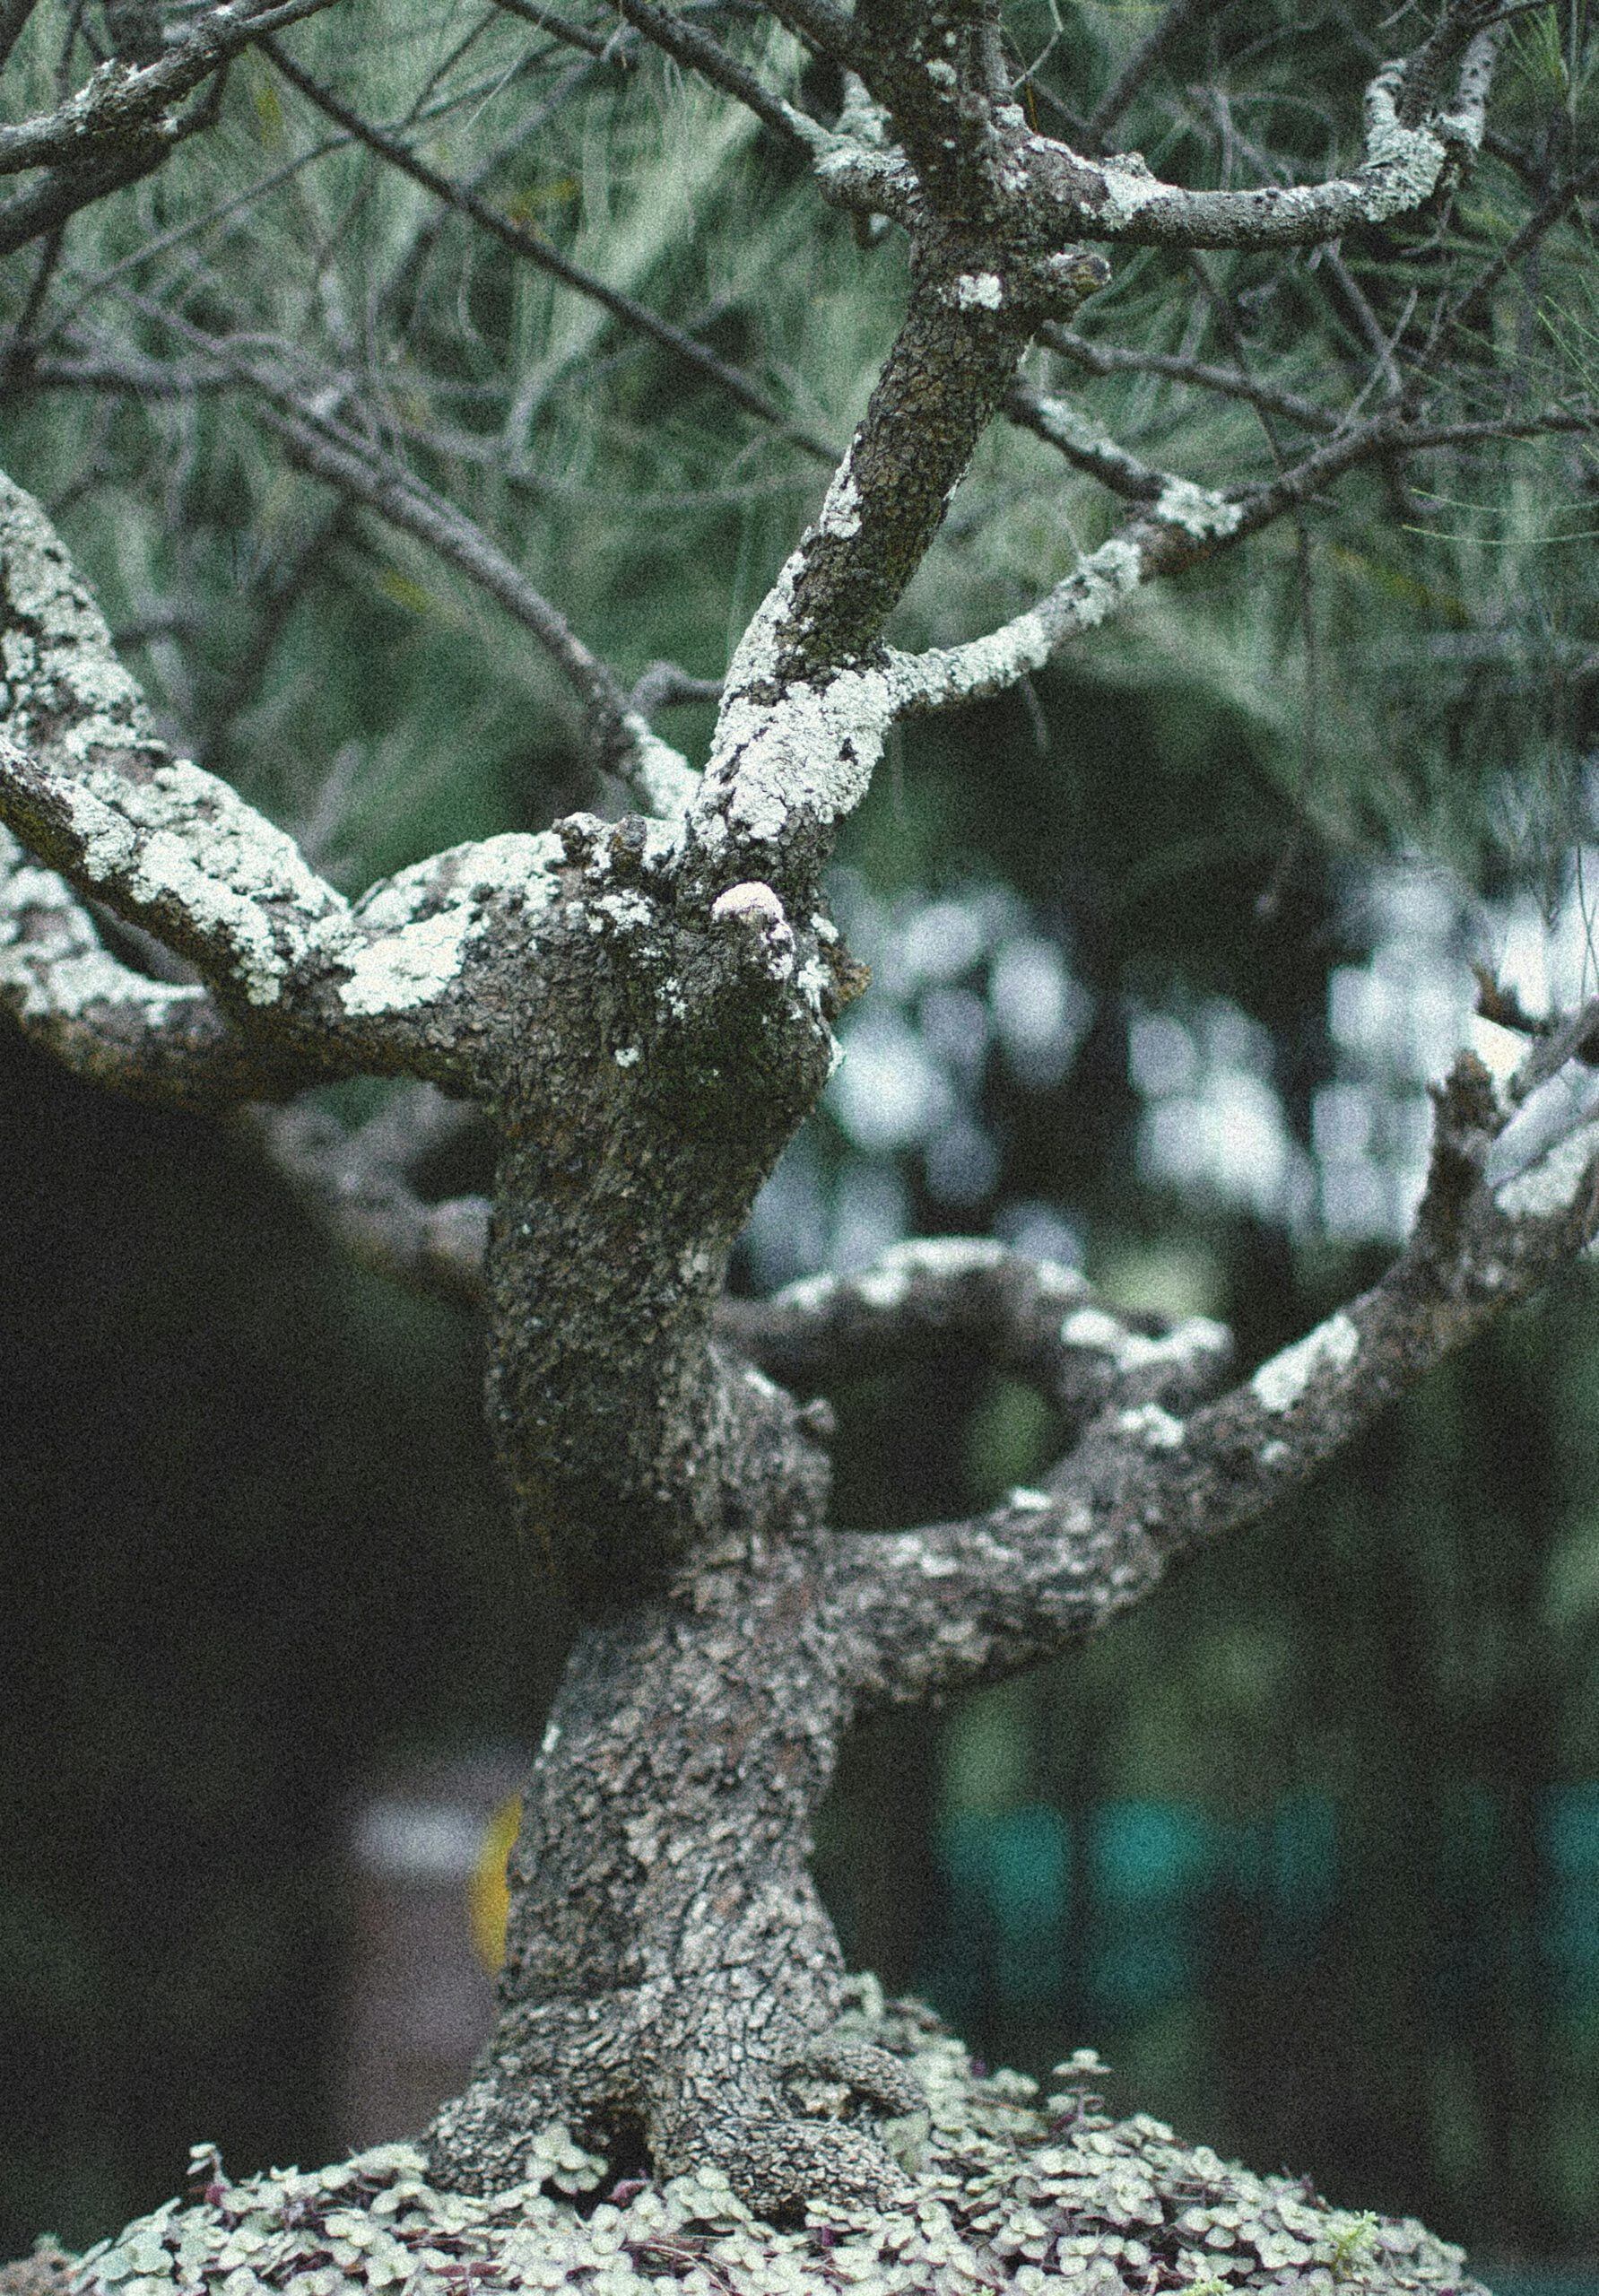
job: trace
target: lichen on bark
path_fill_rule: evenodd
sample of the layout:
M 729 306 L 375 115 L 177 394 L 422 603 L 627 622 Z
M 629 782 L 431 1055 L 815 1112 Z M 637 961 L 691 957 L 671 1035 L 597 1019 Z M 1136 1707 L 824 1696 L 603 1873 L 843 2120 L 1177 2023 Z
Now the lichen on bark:
M 838 1008 L 860 982 L 824 913 L 822 868 L 897 720 L 1012 688 L 1150 581 L 1232 545 L 1364 456 L 1398 454 L 1405 409 L 1355 423 L 1271 483 L 1234 493 L 1145 471 L 1053 416 L 1054 430 L 1132 487 L 1128 518 L 999 628 L 932 654 L 895 652 L 884 631 L 1034 334 L 1109 278 L 1084 239 L 1195 248 L 1305 246 L 1421 204 L 1480 136 L 1494 36 L 1470 39 L 1449 111 L 1439 91 L 1457 39 L 1408 79 L 1386 66 L 1368 89 L 1365 157 L 1349 176 L 1232 193 L 1160 185 L 1133 155 L 1087 160 L 1029 125 L 986 0 L 790 0 L 776 12 L 857 80 L 815 148 L 823 187 L 868 218 L 877 195 L 910 237 L 909 305 L 843 464 L 734 655 L 706 772 L 697 782 L 554 611 L 427 491 L 288 423 L 305 466 L 437 541 L 517 611 L 583 695 L 597 758 L 662 818 L 571 815 L 547 832 L 452 848 L 347 901 L 259 812 L 160 742 L 100 616 L 36 504 L 0 482 L 0 997 L 51 1052 L 118 1087 L 217 1108 L 349 1074 L 404 1074 L 475 1102 L 498 1137 L 494 1202 L 436 1220 L 410 1202 L 397 1165 L 356 1205 L 361 1169 L 301 1126 L 249 1119 L 343 1232 L 396 1268 L 470 1287 L 469 1248 L 485 1224 L 490 1421 L 520 1533 L 577 1612 L 576 1643 L 526 1799 L 497 2030 L 466 2092 L 439 2110 L 425 2148 L 234 2187 L 212 2161 L 193 2209 L 170 2208 L 83 2261 L 81 2285 L 152 2296 L 179 2288 L 431 2288 L 491 2265 L 504 2285 L 718 2288 L 1134 2290 L 1459 2286 L 1458 2258 L 1419 2231 L 1336 2218 L 1298 2187 L 1232 2171 L 1145 2119 L 1110 2125 L 1077 2080 L 1039 2110 L 1012 2075 L 983 2081 L 928 2018 L 850 1979 L 807 1867 L 811 1830 L 845 1733 L 863 1718 L 1029 1666 L 1151 1590 L 1177 1555 L 1261 1515 L 1440 1360 L 1569 1262 L 1599 1228 L 1599 1162 L 1586 1128 L 1498 1171 L 1516 1106 L 1589 1040 L 1595 1016 L 1537 1052 L 1507 1096 L 1463 1063 L 1438 1095 L 1433 1170 L 1412 1242 L 1381 1283 L 1229 1393 L 1226 1334 L 1143 1327 L 1068 1277 L 979 1242 L 929 1248 L 741 1313 L 723 1298 L 729 1256 L 760 1186 L 825 1085 Z M 1038 1387 L 1066 1422 L 1066 1448 L 1047 1474 L 978 1518 L 870 1537 L 830 1524 L 825 1394 L 877 1353 L 969 1347 Z M 94 910 L 162 938 L 196 978 L 150 981 L 101 944 Z M 28 131 L 51 150 L 79 117 L 70 108 Z

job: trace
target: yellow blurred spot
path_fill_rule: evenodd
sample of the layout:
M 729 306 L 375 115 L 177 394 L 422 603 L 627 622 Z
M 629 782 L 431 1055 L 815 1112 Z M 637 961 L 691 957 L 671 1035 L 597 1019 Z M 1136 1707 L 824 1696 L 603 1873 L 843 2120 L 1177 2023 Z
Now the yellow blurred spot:
M 497 1972 L 504 1961 L 509 1897 L 506 1869 L 508 1856 L 520 1828 L 523 1798 L 517 1793 L 503 1802 L 491 1818 L 478 1859 L 468 1883 L 468 1916 L 472 1939 L 478 1956 L 491 1974 Z
M 381 570 L 377 578 L 377 586 L 383 594 L 394 602 L 418 614 L 429 613 L 433 605 L 433 600 L 426 587 L 394 568 L 388 567 Z
M 577 176 L 569 175 L 551 181 L 525 187 L 509 196 L 503 204 L 503 211 L 510 220 L 538 234 L 538 217 L 577 198 L 582 187 Z
M 282 109 L 275 91 L 270 82 L 264 81 L 257 83 L 253 92 L 254 105 L 262 141 L 269 146 L 275 145 L 282 141 L 283 127 Z
M 1472 614 L 1463 600 L 1452 593 L 1438 590 L 1401 570 L 1341 545 L 1333 545 L 1329 553 L 1335 562 L 1395 600 L 1438 615 L 1451 627 L 1461 628 L 1469 625 Z M 1415 533 L 1428 530 L 1409 528 Z

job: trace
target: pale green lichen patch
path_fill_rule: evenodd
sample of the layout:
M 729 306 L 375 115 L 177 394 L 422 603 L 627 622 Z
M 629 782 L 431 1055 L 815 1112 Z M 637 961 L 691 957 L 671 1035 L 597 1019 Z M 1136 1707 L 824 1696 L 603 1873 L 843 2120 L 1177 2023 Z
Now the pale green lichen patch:
M 127 778 L 113 768 L 97 767 L 57 781 L 55 791 L 90 882 L 158 926 L 177 918 L 212 952 L 214 961 L 235 972 L 251 1003 L 274 1001 L 291 964 L 304 952 L 313 931 L 343 924 L 347 905 L 308 867 L 292 840 L 238 798 L 226 785 L 184 760 L 159 765 L 143 780 Z
M 1345 1311 L 1340 1310 L 1308 1335 L 1260 1365 L 1249 1386 L 1264 1409 L 1277 1414 L 1285 1412 L 1297 1403 L 1317 1374 L 1325 1370 L 1342 1371 L 1353 1363 L 1360 1344 L 1358 1328 Z
M 363 897 L 353 913 L 354 934 L 328 939 L 328 952 L 349 972 L 339 994 L 347 1013 L 362 1015 L 413 1009 L 444 994 L 461 970 L 472 944 L 492 924 L 502 921 L 502 900 L 508 892 L 521 896 L 525 917 L 536 916 L 552 901 L 563 848 L 552 831 L 534 835 L 509 833 L 448 850 L 387 879 Z
M 50 1019 L 72 1021 L 96 1008 L 133 1006 L 153 1023 L 178 1005 L 204 999 L 203 988 L 151 981 L 123 965 L 103 949 L 91 920 L 57 875 L 27 863 L 11 833 L 0 829 L 0 994 L 23 1022 Z
M 1395 2222 L 1334 2211 L 1289 2178 L 1260 2178 L 1178 2140 L 1149 2116 L 1112 2120 L 1092 2091 L 1105 2070 L 1086 2052 L 1056 2070 L 1059 2089 L 1040 2100 L 1035 2083 L 1005 2071 L 980 2078 L 962 2047 L 916 2004 L 883 2005 L 874 1983 L 859 1979 L 839 2032 L 899 2055 L 926 2092 L 926 2109 L 886 2132 L 912 2171 L 892 2206 L 874 2211 L 835 2206 L 819 2192 L 803 2225 L 778 2230 L 755 2218 L 712 2169 L 656 2185 L 614 2181 L 610 2166 L 557 2124 L 539 2135 L 531 2180 L 487 2198 L 438 2192 L 426 2184 L 422 2154 L 405 2144 L 382 2147 L 312 2175 L 282 2170 L 229 2184 L 212 2148 L 196 2148 L 196 2176 L 204 2196 L 187 2206 L 172 2201 L 70 2266 L 74 2296 L 335 2296 L 363 2289 L 420 2296 L 571 2289 L 605 2296 L 955 2296 L 1013 2290 L 1021 2296 L 1154 2296 L 1157 2292 L 1259 2290 L 1286 2296 L 1383 2296 L 1394 2291 L 1482 2296 L 1463 2274 L 1462 2255 L 1409 2220 Z

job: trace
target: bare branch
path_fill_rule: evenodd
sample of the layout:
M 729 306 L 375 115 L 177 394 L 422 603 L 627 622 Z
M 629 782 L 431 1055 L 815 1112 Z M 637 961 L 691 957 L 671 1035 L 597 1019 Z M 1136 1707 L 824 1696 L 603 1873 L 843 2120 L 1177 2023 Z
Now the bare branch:
M 1208 555 L 1242 530 L 1239 505 L 1225 496 L 1173 481 L 1172 517 L 1164 516 L 1159 500 L 1085 558 L 1039 603 L 990 634 L 965 645 L 891 659 L 899 687 L 899 709 L 905 714 L 923 714 L 1004 692 L 1043 667 L 1056 649 L 1075 633 L 1097 626 L 1153 575 L 1174 573 Z
M 1033 607 L 985 638 L 916 656 L 891 654 L 886 674 L 895 688 L 894 714 L 921 714 L 1004 692 L 1038 670 L 1072 635 L 1098 624 L 1150 578 L 1173 575 L 1247 537 L 1310 500 L 1334 481 L 1363 464 L 1444 448 L 1565 432 L 1585 434 L 1599 430 L 1599 412 L 1581 408 L 1543 410 L 1531 415 L 1430 425 L 1408 423 L 1395 411 L 1386 411 L 1313 451 L 1271 479 L 1229 495 L 1169 478 L 1148 511 L 1130 520 Z
M 804 150 L 806 144 L 791 108 L 769 93 L 753 74 L 701 31 L 651 0 L 616 0 L 620 13 L 654 45 L 739 100 L 786 144 Z
M 831 0 L 770 0 L 771 13 L 820 54 L 848 66 L 856 64 L 860 45 L 856 28 L 850 17 Z
M 1500 35 L 1494 30 L 1478 35 L 1467 55 L 1456 102 L 1451 111 L 1412 124 L 1401 117 L 1398 103 L 1404 66 L 1386 65 L 1367 90 L 1365 154 L 1355 174 L 1313 186 L 1271 187 L 1251 191 L 1188 190 L 1160 181 L 1125 161 L 1109 160 L 1088 170 L 1069 190 L 1070 228 L 1101 240 L 1183 248 L 1261 248 L 1324 243 L 1357 226 L 1377 224 L 1415 211 L 1438 189 L 1457 154 L 1480 146 L 1487 83 Z
M 1044 394 L 1021 382 L 1012 387 L 1003 405 L 1007 418 L 1056 448 L 1070 464 L 1125 500 L 1147 502 L 1157 500 L 1174 482 L 1170 475 L 1153 469 L 1108 438 L 1068 403 Z
M 1189 24 L 1218 4 L 1218 0 L 1172 0 L 1166 13 L 1140 43 L 1083 125 L 1082 148 L 1090 152 L 1100 150 L 1111 127 L 1121 117 L 1170 47 Z
M 618 44 L 614 33 L 602 36 L 546 7 L 537 4 L 535 0 L 492 0 L 497 8 L 552 34 L 558 41 L 577 48 L 595 60 L 606 60 L 618 52 Z
M 493 596 L 536 638 L 581 698 L 598 765 L 624 782 L 647 813 L 661 815 L 680 812 L 691 797 L 698 778 L 678 752 L 656 736 L 606 666 L 590 652 L 558 612 L 464 512 L 405 471 L 398 463 L 323 422 L 314 423 L 270 405 L 261 408 L 261 420 L 281 438 L 291 462 L 421 541 Z
M 724 686 L 720 680 L 693 677 L 671 662 L 658 661 L 648 665 L 635 684 L 629 698 L 630 708 L 647 721 L 662 709 L 720 700 Z
M 0 564 L 5 604 L 8 717 L 0 733 L 0 820 L 52 871 L 196 965 L 231 1021 L 267 1048 L 253 1055 L 270 1094 L 282 1074 L 408 1072 L 472 1091 L 484 1030 L 461 984 L 494 926 L 516 919 L 515 945 L 528 950 L 536 918 L 550 906 L 564 851 L 555 837 L 503 836 L 440 854 L 372 887 L 353 908 L 309 866 L 293 840 L 207 772 L 171 755 L 152 733 L 138 687 L 117 660 L 105 625 L 36 503 L 0 479 Z M 145 1031 L 189 1012 L 184 1001 L 126 986 L 96 970 L 78 1019 L 109 1003 L 141 1011 Z M 48 925 L 66 959 L 89 954 L 77 925 L 56 904 Z M 28 886 L 30 916 L 51 909 L 51 900 Z M 42 995 L 37 964 L 17 994 Z M 58 1004 L 74 992 L 74 974 L 60 973 Z M 214 1064 L 202 1018 L 196 1042 Z M 11 942 L 40 932 L 12 924 Z M 167 1031 L 169 1058 L 178 1057 L 173 1023 Z
M 157 305 L 150 315 L 182 335 L 225 376 L 248 385 L 258 396 L 260 420 L 281 439 L 292 463 L 425 544 L 492 596 L 545 649 L 582 700 L 597 764 L 625 783 L 648 813 L 680 813 L 691 799 L 698 779 L 681 755 L 657 736 L 608 668 L 582 643 L 562 615 L 462 510 L 410 473 L 395 458 L 312 404 L 311 395 L 265 374 L 229 344 L 202 332 Z M 39 380 L 78 378 L 78 372 L 41 362 L 35 374 Z
M 1546 195 L 1534 213 L 1489 262 L 1456 303 L 1448 317 L 1456 324 L 1470 324 L 1481 316 L 1489 298 L 1499 285 L 1581 198 L 1599 187 L 1599 159 L 1568 177 Z
M 0 818 L 51 866 L 193 961 L 211 981 L 248 1005 L 274 1003 L 288 969 L 304 960 L 318 930 L 347 909 L 342 898 L 307 868 L 291 842 L 220 783 L 188 764 L 175 763 L 152 731 L 136 684 L 117 660 L 109 632 L 38 505 L 8 481 L 0 480 L 0 554 L 6 603 L 9 711 L 0 739 Z
M 64 772 L 0 736 L 0 816 L 32 851 L 79 888 L 143 927 L 195 964 L 226 996 L 246 1006 L 278 1006 L 293 976 L 325 961 L 326 926 L 346 920 L 344 900 L 307 866 L 291 841 L 212 776 L 152 744 L 118 751 L 91 728 L 74 728 L 82 766 Z
M 368 1124 L 352 1133 L 312 1101 L 274 1109 L 254 1108 L 242 1112 L 239 1121 L 280 1172 L 322 1231 L 361 1263 L 409 1286 L 466 1308 L 480 1308 L 484 1299 L 483 1258 L 490 1207 L 482 1197 L 463 1196 L 429 1205 L 411 1185 L 409 1174 L 418 1158 L 475 1112 L 447 1100 L 427 1085 L 409 1087 Z
M 46 176 L 42 181 L 0 204 L 0 256 L 4 256 L 59 228 L 75 213 L 144 178 L 162 166 L 179 139 L 207 123 L 197 112 L 180 122 L 171 138 L 104 161 L 65 167 Z
M 1195 388 L 1240 399 L 1312 430 L 1328 431 L 1338 429 L 1341 418 L 1335 412 L 1301 395 L 1257 379 L 1238 369 L 1221 367 L 1178 354 L 1155 352 L 1096 343 L 1065 326 L 1049 325 L 1040 330 L 1040 342 L 1086 371 L 1103 378 L 1117 372 L 1158 374 Z
M 1117 1314 L 1097 1299 L 1081 1274 L 1057 1264 L 1030 1260 L 990 1239 L 944 1238 L 898 1245 L 858 1274 L 807 1278 L 765 1301 L 726 1300 L 718 1313 L 718 1328 L 773 1378 L 804 1392 L 826 1392 L 863 1375 L 966 1351 L 1038 1390 L 1078 1429 L 1109 1403 L 1191 1402 L 1216 1387 L 1231 1354 L 1230 1336 L 1221 1326 L 1199 1318 L 1172 1327 Z
M 1323 243 L 1358 225 L 1377 224 L 1419 210 L 1481 142 L 1487 91 L 1504 26 L 1480 31 L 1466 48 L 1452 106 L 1412 123 L 1399 116 L 1407 65 L 1398 60 L 1384 66 L 1365 90 L 1363 157 L 1353 174 L 1309 186 L 1271 185 L 1253 191 L 1192 190 L 1158 180 L 1135 152 L 1095 161 L 1030 129 L 1020 105 L 990 102 L 978 84 L 964 85 L 946 58 L 929 56 L 924 37 L 901 25 L 899 36 L 873 42 L 859 64 L 862 78 L 887 112 L 917 173 L 923 196 L 951 221 L 969 212 L 975 200 L 1008 218 L 1026 245 L 1064 247 L 1077 239 L 1182 248 L 1262 248 Z M 830 152 L 821 160 L 822 176 L 843 162 Z
M 853 1645 L 853 1669 L 866 1709 L 921 1698 L 1023 1666 L 1143 1596 L 1180 1552 L 1257 1518 L 1340 1452 L 1391 1403 L 1558 1272 L 1599 1232 L 1599 1108 L 1589 1092 L 1576 1119 L 1498 1178 L 1492 1162 L 1517 1110 L 1517 1096 L 1499 1099 L 1483 1066 L 1467 1053 L 1437 1091 L 1432 1171 L 1410 1247 L 1375 1288 L 1258 1368 L 1249 1381 L 1181 1419 L 1157 1405 L 1107 1409 L 1039 1490 L 1013 1492 L 1005 1504 L 978 1520 L 891 1536 L 844 1536 L 837 1540 L 832 1613 Z M 1590 1005 L 1573 1025 L 1581 1042 L 1599 1025 L 1599 1005 Z
M 0 128 L 0 174 L 56 165 L 82 166 L 86 156 L 171 142 L 178 129 L 169 109 L 255 39 L 332 5 L 335 0 L 228 0 L 204 16 L 155 62 L 137 67 L 115 60 L 98 67 L 87 83 L 55 113 Z
M 89 914 L 56 874 L 32 865 L 7 832 L 0 830 L 0 1000 L 28 1039 L 74 1073 L 127 1096 L 211 1112 L 302 1088 L 310 1073 L 306 1064 L 240 1035 L 204 987 L 152 981 L 107 952 Z
M 1416 126 L 1434 109 L 1448 69 L 1469 44 L 1515 11 L 1503 5 L 1501 0 L 1449 0 L 1433 30 L 1406 65 L 1397 102 L 1400 119 L 1407 126 Z

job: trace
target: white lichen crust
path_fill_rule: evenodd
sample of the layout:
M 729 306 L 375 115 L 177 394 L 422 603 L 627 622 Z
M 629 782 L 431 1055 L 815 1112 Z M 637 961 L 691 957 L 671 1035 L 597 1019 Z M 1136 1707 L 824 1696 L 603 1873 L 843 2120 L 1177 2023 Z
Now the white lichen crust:
M 1299 1401 L 1318 1374 L 1325 1370 L 1345 1371 L 1354 1361 L 1360 1345 L 1359 1330 L 1348 1314 L 1341 1309 L 1307 1335 L 1261 1365 L 1250 1382 L 1253 1393 L 1264 1409 L 1274 1413 L 1285 1413 Z
M 529 923 L 552 904 L 563 851 L 558 836 L 547 831 L 538 835 L 509 833 L 439 854 L 374 886 L 354 908 L 352 931 L 329 933 L 323 944 L 328 958 L 347 970 L 338 996 L 345 1011 L 357 1016 L 404 1011 L 442 997 L 456 981 L 475 942 L 504 921 L 504 895 L 519 895 L 523 916 Z
M 1088 2051 L 1056 2067 L 1053 2092 L 1008 2071 L 980 2078 L 963 2048 L 914 2002 L 884 2006 L 873 1979 L 858 1979 L 838 2035 L 899 2057 L 926 2097 L 927 2111 L 891 2126 L 890 2137 L 912 2171 L 891 2209 L 840 2208 L 819 2194 L 802 2224 L 780 2231 L 752 2217 L 714 2169 L 655 2183 L 628 2180 L 558 2124 L 536 2139 L 537 2179 L 483 2198 L 436 2191 L 424 2181 L 422 2155 L 405 2144 L 385 2145 L 316 2173 L 277 2170 L 230 2184 L 213 2147 L 195 2148 L 195 2178 L 204 2197 L 165 2205 L 77 2260 L 59 2260 L 56 2286 L 77 2296 L 339 2296 L 362 2289 L 441 2296 L 483 2281 L 504 2295 L 568 2289 L 592 2296 L 871 2296 L 1141 2295 L 1150 2288 L 1273 2292 L 1272 2296 L 1399 2296 L 1400 2291 L 1482 2296 L 1464 2273 L 1462 2254 L 1411 2221 L 1385 2221 L 1334 2209 L 1287 2176 L 1260 2178 L 1179 2140 L 1148 2115 L 1113 2121 L 1093 2092 L 1106 2071 Z M 825 2117 L 838 2103 L 817 2081 L 811 2109 Z

